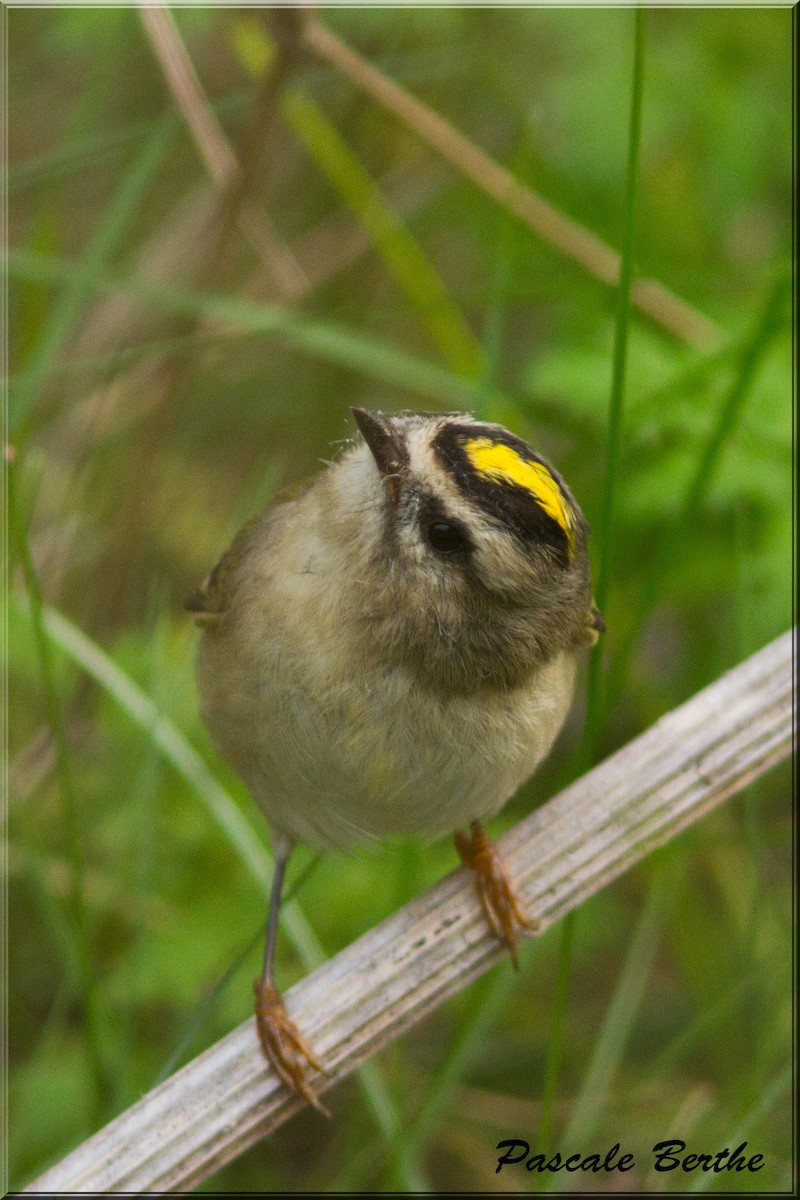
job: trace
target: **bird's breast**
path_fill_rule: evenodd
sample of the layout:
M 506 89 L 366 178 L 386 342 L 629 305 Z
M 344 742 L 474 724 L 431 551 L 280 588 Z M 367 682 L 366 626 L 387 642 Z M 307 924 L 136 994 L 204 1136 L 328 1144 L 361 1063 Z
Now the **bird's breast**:
M 368 678 L 357 672 L 332 686 L 316 686 L 313 696 L 302 688 L 274 689 L 267 700 L 263 729 L 273 731 L 263 741 L 255 772 L 248 781 L 272 825 L 296 840 L 321 847 L 343 847 L 404 832 L 435 837 L 497 812 L 532 772 L 551 747 L 568 711 L 574 678 L 573 658 L 564 655 L 542 667 L 526 686 L 510 692 L 449 697 L 428 693 L 407 672 L 387 668 Z

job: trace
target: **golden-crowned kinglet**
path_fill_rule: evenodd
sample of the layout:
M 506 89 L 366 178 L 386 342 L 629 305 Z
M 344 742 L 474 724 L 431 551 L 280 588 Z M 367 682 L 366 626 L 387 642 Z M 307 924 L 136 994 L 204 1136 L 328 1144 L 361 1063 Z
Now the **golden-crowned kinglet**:
M 497 813 L 548 752 L 570 707 L 578 651 L 605 627 L 592 599 L 585 518 L 562 478 L 528 444 L 501 427 L 465 415 L 381 414 L 352 409 L 362 436 L 300 496 L 269 508 L 246 525 L 187 605 L 203 629 L 197 668 L 203 713 L 218 748 L 247 784 L 268 819 L 276 863 L 262 977 L 256 982 L 256 1018 L 262 1049 L 286 1083 L 321 1108 L 306 1078 L 306 1068 L 324 1069 L 287 1015 L 272 979 L 273 950 L 283 874 L 292 846 L 299 841 L 323 849 L 340 848 L 402 832 L 438 836 L 470 825 L 455 837 L 461 859 L 475 871 L 477 892 L 491 925 L 513 952 L 519 926 L 530 926 L 502 862 L 478 821 Z

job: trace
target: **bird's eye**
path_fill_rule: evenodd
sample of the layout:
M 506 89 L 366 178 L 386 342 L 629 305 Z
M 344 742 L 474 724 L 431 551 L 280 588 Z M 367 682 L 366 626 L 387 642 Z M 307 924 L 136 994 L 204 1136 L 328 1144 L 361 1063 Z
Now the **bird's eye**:
M 436 521 L 429 524 L 426 529 L 427 540 L 432 548 L 440 554 L 448 554 L 463 550 L 468 546 L 468 540 L 462 528 L 457 524 L 445 521 Z

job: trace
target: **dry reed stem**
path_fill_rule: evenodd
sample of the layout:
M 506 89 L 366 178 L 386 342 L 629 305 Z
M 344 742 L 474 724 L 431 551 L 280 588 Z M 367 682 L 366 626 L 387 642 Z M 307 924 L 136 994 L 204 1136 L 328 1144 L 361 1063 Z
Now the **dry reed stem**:
M 498 843 L 530 915 L 549 926 L 716 805 L 737 792 L 791 752 L 793 729 L 793 632 L 789 631 L 657 722 L 654 726 L 512 828 Z M 297 984 L 286 995 L 287 1009 L 331 1073 L 313 1082 L 321 1094 L 505 955 L 485 922 L 467 870 L 459 868 Z M 283 1122 L 302 1105 L 262 1060 L 252 1018 L 230 1033 L 85 1142 L 26 1189 L 31 1192 L 144 1192 L 189 1190 Z

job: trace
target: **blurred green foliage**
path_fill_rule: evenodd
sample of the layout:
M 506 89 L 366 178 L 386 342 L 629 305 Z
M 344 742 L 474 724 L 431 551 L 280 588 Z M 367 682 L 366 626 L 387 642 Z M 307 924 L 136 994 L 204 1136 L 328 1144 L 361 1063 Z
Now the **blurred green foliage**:
M 278 248 L 265 259 L 223 210 L 134 8 L 8 10 L 11 472 L 17 519 L 10 616 L 9 860 L 10 1184 L 19 1188 L 152 1085 L 181 1046 L 181 1062 L 249 1016 L 257 942 L 224 987 L 218 986 L 258 931 L 265 890 L 152 734 L 71 656 L 50 645 L 58 717 L 51 721 L 18 551 L 26 545 L 45 601 L 90 636 L 198 751 L 260 837 L 266 828 L 240 784 L 214 755 L 198 716 L 192 665 L 196 636 L 181 604 L 246 517 L 280 489 L 311 476 L 353 430 L 348 408 L 471 408 L 511 426 L 559 465 L 592 522 L 602 512 L 615 295 L 521 225 L 330 65 L 285 45 L 268 10 L 178 9 L 175 23 L 223 130 L 246 170 L 250 200 L 269 216 Z M 565 989 L 557 988 L 562 929 L 524 948 L 518 977 L 506 965 L 450 1002 L 380 1055 L 372 1085 L 390 1096 L 388 1126 L 352 1079 L 329 1096 L 333 1122 L 307 1111 L 203 1185 L 210 1190 L 529 1189 L 537 1180 L 493 1170 L 500 1137 L 538 1138 L 553 1027 L 564 1032 L 549 1121 L 555 1150 L 633 1149 L 641 1165 L 654 1141 L 680 1136 L 697 1152 L 717 1151 L 740 1135 L 766 1159 L 760 1190 L 791 1187 L 790 771 L 784 765 L 661 850 L 579 910 Z M 792 618 L 791 141 L 792 62 L 790 9 L 649 9 L 636 230 L 637 273 L 664 283 L 723 328 L 720 346 L 699 352 L 637 315 L 630 326 L 598 747 L 605 755 L 789 626 Z M 563 212 L 621 247 L 633 18 L 626 9 L 329 9 L 324 20 L 362 53 Z M 321 860 L 296 897 L 329 955 L 456 865 L 452 847 L 406 840 L 369 855 Z M 522 815 L 579 771 L 584 690 L 550 760 L 507 808 L 497 828 Z M 76 800 L 80 850 L 70 853 L 59 780 L 59 726 Z M 295 254 L 309 285 L 288 301 L 273 270 L 283 250 Z M 632 1190 L 684 1190 L 686 1178 L 650 1176 L 643 1165 L 621 1179 Z M 277 971 L 286 987 L 309 965 L 284 936 Z M 750 1177 L 703 1177 L 707 1189 L 748 1190 Z M 264 82 L 284 62 L 278 97 Z M 435 339 L 434 300 L 448 333 Z M 303 852 L 291 868 L 297 879 L 312 856 Z

